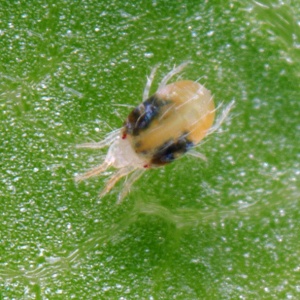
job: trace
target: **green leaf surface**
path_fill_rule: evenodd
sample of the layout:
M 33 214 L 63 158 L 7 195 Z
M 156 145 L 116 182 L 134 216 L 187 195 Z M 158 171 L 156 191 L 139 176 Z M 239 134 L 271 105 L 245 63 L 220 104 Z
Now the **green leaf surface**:
M 0 299 L 300 299 L 300 89 L 300 5 L 298 1 L 119 1 L 74 1 L 68 0 L 48 1 L 35 0 L 31 1 L 2 1 L 0 8 L 0 179 Z M 152 92 L 164 75 L 176 65 L 188 60 L 192 61 L 180 76 L 187 79 L 197 80 L 212 91 L 216 104 L 235 102 L 235 107 L 217 132 L 204 140 L 199 149 L 207 158 L 207 163 L 187 155 L 165 167 L 147 171 L 135 184 L 123 203 L 116 205 L 117 195 L 125 181 L 120 181 L 110 194 L 99 200 L 98 196 L 108 177 L 104 176 L 75 184 L 74 175 L 100 163 L 108 150 L 89 151 L 75 148 L 76 144 L 92 140 L 98 141 L 111 131 L 122 126 L 127 115 L 141 100 L 147 76 L 154 65 L 160 64 Z

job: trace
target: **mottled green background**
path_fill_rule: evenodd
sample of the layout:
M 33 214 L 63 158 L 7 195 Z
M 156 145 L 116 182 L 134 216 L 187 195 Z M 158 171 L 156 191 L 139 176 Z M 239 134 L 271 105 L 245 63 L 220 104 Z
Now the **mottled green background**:
M 0 134 L 1 139 L 0 208 L 0 299 L 300 299 L 300 133 L 300 26 L 300 5 L 299 1 L 200 1 L 87 1 L 14 1 L 2 0 L 0 7 Z M 161 63 L 155 83 L 174 66 L 187 60 L 194 62 L 185 69 L 182 77 L 199 81 L 214 93 L 216 103 L 236 101 L 235 107 L 221 129 L 202 143 L 201 151 L 208 159 L 207 163 L 187 156 L 164 168 L 149 171 L 135 184 L 131 193 L 121 205 L 115 205 L 117 193 L 121 186 L 121 181 L 111 194 L 100 200 L 97 196 L 107 178 L 102 177 L 78 184 L 74 184 L 74 175 L 100 162 L 105 151 L 76 150 L 74 145 L 91 140 L 99 140 L 112 130 L 121 126 L 131 107 L 140 102 L 147 75 L 155 64 Z

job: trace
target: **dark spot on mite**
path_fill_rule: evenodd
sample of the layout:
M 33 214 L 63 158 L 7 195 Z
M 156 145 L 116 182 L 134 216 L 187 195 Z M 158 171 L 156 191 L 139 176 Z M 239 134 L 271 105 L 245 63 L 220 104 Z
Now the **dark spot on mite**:
M 157 150 L 152 157 L 151 162 L 152 164 L 160 166 L 160 165 L 164 165 L 171 162 L 177 158 L 185 153 L 194 146 L 193 142 L 189 141 L 186 137 L 186 134 L 184 134 L 176 141 L 171 141 L 171 140 L 167 142 L 157 149 Z
M 127 133 L 136 136 L 142 131 L 148 128 L 153 120 L 158 117 L 162 106 L 166 105 L 169 102 L 161 99 L 159 99 L 155 94 L 149 98 L 142 103 L 138 106 L 129 114 L 127 119 L 125 122 L 125 129 Z
M 134 146 L 136 148 L 140 148 L 142 145 L 142 143 L 143 142 L 139 141 L 135 143 Z

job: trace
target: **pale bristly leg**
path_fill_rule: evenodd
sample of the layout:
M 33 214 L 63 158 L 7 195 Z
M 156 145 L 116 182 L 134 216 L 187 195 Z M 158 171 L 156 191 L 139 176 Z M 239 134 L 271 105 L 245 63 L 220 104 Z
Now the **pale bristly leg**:
M 134 171 L 125 182 L 122 191 L 119 193 L 118 198 L 117 204 L 120 204 L 124 198 L 130 191 L 130 189 L 133 183 L 141 177 L 141 176 L 145 171 L 145 169 L 138 169 Z
M 98 175 L 105 171 L 109 166 L 109 164 L 105 162 L 104 163 L 90 170 L 83 174 L 79 175 L 78 174 L 75 178 L 75 181 L 81 181 L 91 177 L 97 176 Z
M 103 139 L 102 141 L 98 142 L 85 143 L 77 145 L 76 144 L 76 148 L 82 148 L 97 149 L 101 149 L 112 144 L 113 141 L 119 136 L 120 136 L 121 129 L 118 129 L 112 132 Z
M 103 190 L 100 194 L 99 196 L 102 197 L 106 195 L 114 186 L 121 178 L 129 174 L 135 170 L 137 168 L 130 166 L 129 166 L 118 170 L 108 181 L 106 184 L 105 188 Z
M 224 121 L 228 115 L 230 111 L 234 105 L 235 102 L 233 101 L 231 101 L 223 110 L 221 114 L 217 119 L 214 125 L 207 131 L 207 135 L 209 135 L 216 131 L 221 125 Z M 222 105 L 221 105 L 217 107 L 216 110 L 220 109 Z
M 188 63 L 191 63 L 188 61 L 186 62 L 185 62 L 181 64 L 177 67 L 175 68 L 166 75 L 162 80 L 159 86 L 158 91 L 163 88 L 165 87 L 168 82 L 172 77 L 180 72 L 186 67 Z
M 191 149 L 193 150 L 190 150 L 186 153 L 189 155 L 194 157 L 199 158 L 205 161 L 207 161 L 207 157 L 203 154 L 199 152 L 196 152 L 198 151 Z
M 147 81 L 146 85 L 144 89 L 143 96 L 143 102 L 149 98 L 149 94 L 150 90 L 155 74 L 158 67 L 158 65 L 154 66 L 151 72 L 149 77 L 147 77 Z

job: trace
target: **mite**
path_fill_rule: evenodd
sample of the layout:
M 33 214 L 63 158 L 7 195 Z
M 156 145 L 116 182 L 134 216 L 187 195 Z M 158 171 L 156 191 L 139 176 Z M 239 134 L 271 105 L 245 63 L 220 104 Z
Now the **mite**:
M 226 107 L 213 126 L 216 111 L 212 95 L 204 86 L 197 82 L 189 80 L 183 80 L 168 84 L 171 79 L 185 68 L 189 62 L 185 62 L 172 70 L 162 79 L 157 90 L 153 95 L 148 96 L 157 67 L 154 67 L 147 81 L 144 91 L 142 103 L 132 110 L 125 121 L 123 127 L 108 134 L 105 139 L 99 142 L 81 144 L 76 148 L 85 148 L 98 149 L 109 147 L 106 157 L 103 163 L 83 174 L 75 177 L 77 182 L 100 174 L 110 167 L 114 167 L 114 173 L 107 182 L 99 197 L 106 195 L 122 177 L 128 177 L 124 183 L 121 191 L 118 196 L 119 204 L 129 191 L 133 183 L 142 175 L 145 170 L 163 166 L 172 162 L 186 153 L 198 157 L 204 157 L 194 149 L 204 137 L 216 130 L 221 124 L 232 107 L 233 102 Z

